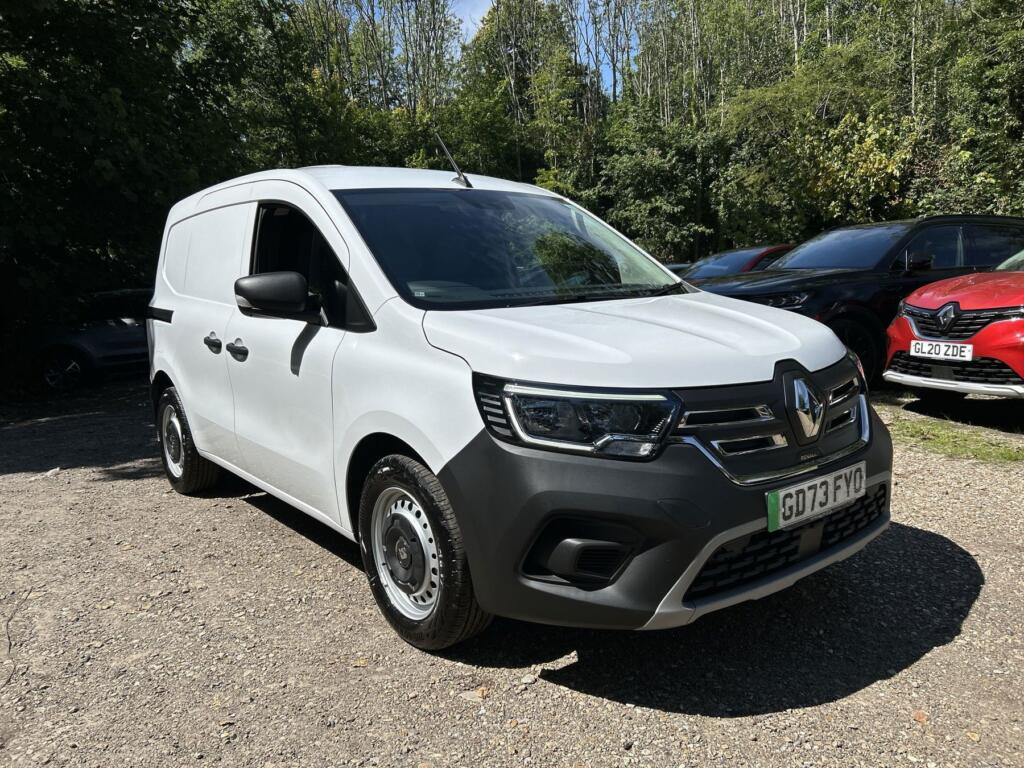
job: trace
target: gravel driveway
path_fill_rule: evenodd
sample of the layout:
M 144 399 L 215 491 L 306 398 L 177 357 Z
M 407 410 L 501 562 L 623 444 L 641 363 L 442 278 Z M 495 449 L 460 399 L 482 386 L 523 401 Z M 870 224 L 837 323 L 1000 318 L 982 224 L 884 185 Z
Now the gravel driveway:
M 254 766 L 705 765 L 1023 766 L 1024 762 L 1024 603 L 1021 598 L 1024 526 L 1024 463 L 986 464 L 897 445 L 892 528 L 864 552 L 775 596 L 703 618 L 689 628 L 653 633 L 615 633 L 549 628 L 498 619 L 481 638 L 436 657 L 401 644 L 380 616 L 367 589 L 356 546 L 241 481 L 225 482 L 213 496 L 188 499 L 172 493 L 159 471 L 144 390 L 116 387 L 48 406 L 35 406 L 0 423 L 0 765 L 152 766 L 221 764 Z

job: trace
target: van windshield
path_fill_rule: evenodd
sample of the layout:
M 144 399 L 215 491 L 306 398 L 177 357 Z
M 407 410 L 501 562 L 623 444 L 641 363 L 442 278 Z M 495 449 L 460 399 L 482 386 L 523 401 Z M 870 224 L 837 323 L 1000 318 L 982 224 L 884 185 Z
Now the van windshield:
M 489 190 L 375 189 L 371 190 L 338 190 L 334 193 L 396 290 L 408 302 L 422 309 L 462 309 L 603 300 L 690 290 L 638 249 L 594 217 L 560 199 L 544 195 Z

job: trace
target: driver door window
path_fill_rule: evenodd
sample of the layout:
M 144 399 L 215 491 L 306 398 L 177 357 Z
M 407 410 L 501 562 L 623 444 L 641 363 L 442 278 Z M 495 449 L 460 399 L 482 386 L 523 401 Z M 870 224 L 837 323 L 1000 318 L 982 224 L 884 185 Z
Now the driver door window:
M 913 264 L 930 260 L 932 270 L 952 269 L 961 266 L 963 262 L 963 245 L 961 235 L 961 227 L 957 225 L 946 225 L 928 228 L 916 235 L 907 247 L 904 256 L 904 263 L 908 268 Z
M 258 210 L 253 248 L 251 274 L 281 271 L 293 271 L 303 275 L 307 281 L 310 293 L 318 297 L 332 324 L 341 324 L 344 320 L 344 299 L 347 277 L 339 260 L 321 233 L 305 214 L 293 207 L 280 203 L 262 203 Z

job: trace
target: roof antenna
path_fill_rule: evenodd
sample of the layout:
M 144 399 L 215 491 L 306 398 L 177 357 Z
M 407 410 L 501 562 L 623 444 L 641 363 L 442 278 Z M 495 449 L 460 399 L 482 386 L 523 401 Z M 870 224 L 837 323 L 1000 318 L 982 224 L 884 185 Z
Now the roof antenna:
M 458 166 L 442 139 L 438 131 L 435 129 L 435 137 L 451 165 L 457 174 L 453 181 L 466 188 L 473 188 L 468 179 Z

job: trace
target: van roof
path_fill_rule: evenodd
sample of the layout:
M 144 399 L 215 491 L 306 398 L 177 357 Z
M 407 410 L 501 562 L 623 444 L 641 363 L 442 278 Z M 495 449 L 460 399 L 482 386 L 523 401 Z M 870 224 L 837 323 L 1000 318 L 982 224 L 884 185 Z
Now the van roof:
M 362 166 L 321 165 L 292 169 L 280 169 L 263 171 L 225 181 L 195 193 L 194 197 L 201 197 L 218 190 L 242 184 L 268 180 L 307 181 L 328 190 L 379 188 L 423 188 L 462 189 L 461 185 L 456 182 L 455 171 Z M 465 174 L 475 189 L 530 192 L 558 196 L 537 186 L 474 174 Z
M 328 165 L 301 168 L 297 170 L 312 177 L 330 190 L 375 188 L 459 188 L 454 171 L 382 167 Z M 474 188 L 496 190 L 551 193 L 535 186 L 487 176 L 466 173 Z
M 278 169 L 263 171 L 231 179 L 198 191 L 176 203 L 169 212 L 169 220 L 176 221 L 205 209 L 209 203 L 204 201 L 211 195 L 241 185 L 262 181 L 290 181 L 305 187 L 316 195 L 329 195 L 333 190 L 402 188 L 445 189 L 464 189 L 455 180 L 455 171 L 363 166 L 322 165 L 293 169 Z M 475 189 L 531 193 L 559 197 L 555 193 L 536 186 L 475 174 L 465 174 Z

